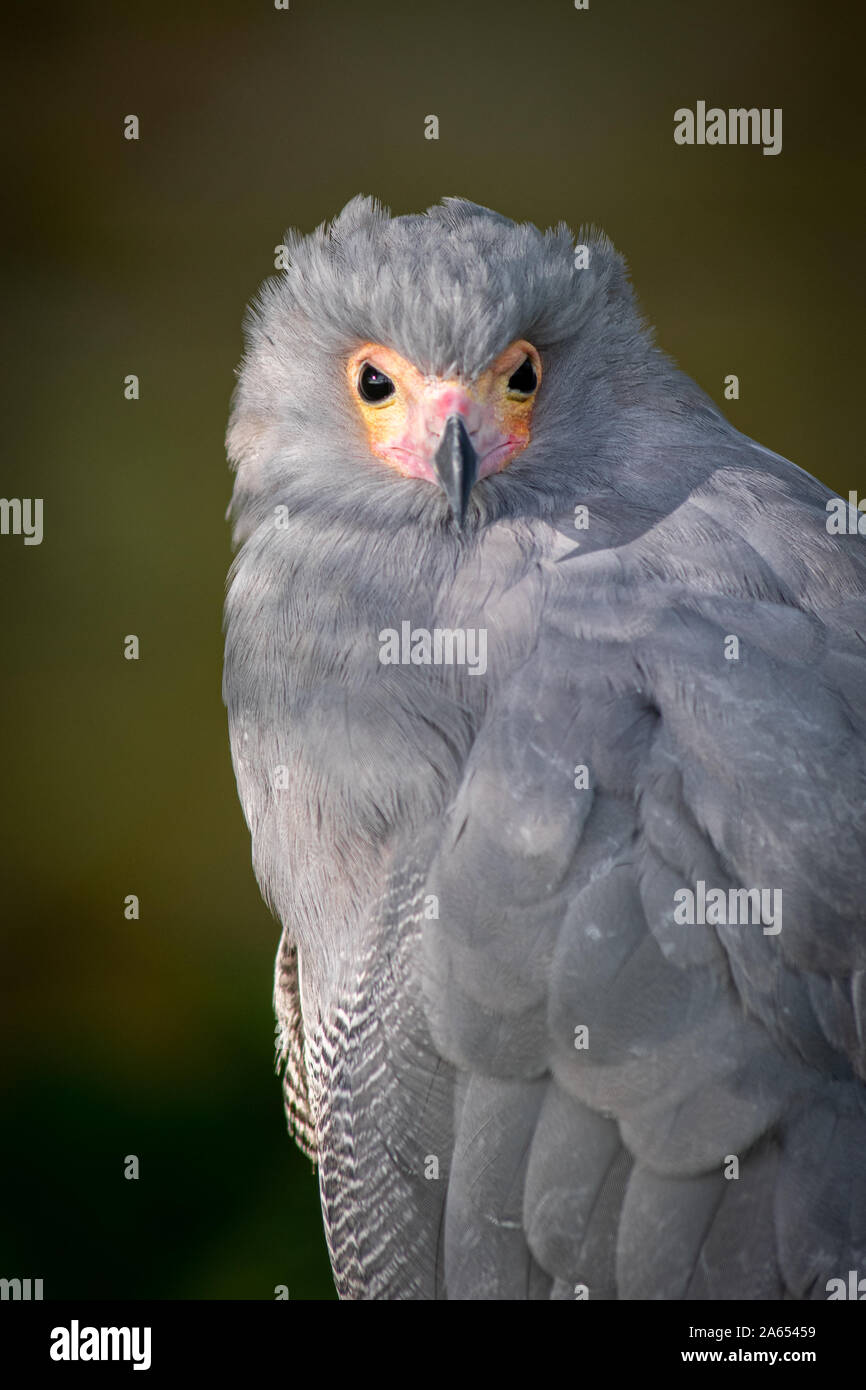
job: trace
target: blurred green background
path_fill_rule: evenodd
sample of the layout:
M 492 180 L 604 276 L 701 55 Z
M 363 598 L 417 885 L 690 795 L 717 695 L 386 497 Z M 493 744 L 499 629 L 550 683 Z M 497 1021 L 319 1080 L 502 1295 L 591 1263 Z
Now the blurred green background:
M 231 548 L 223 516 L 231 487 L 222 442 L 245 303 L 268 273 L 286 225 L 309 229 L 363 191 L 405 213 L 453 192 L 538 223 L 601 224 L 624 253 L 660 342 L 744 430 L 843 491 L 866 488 L 859 437 L 863 321 L 861 49 L 838 11 L 795 0 L 593 0 L 585 13 L 568 0 L 358 4 L 314 0 L 185 6 L 143 3 L 22 8 L 6 46 L 4 326 L 6 334 L 2 496 L 45 498 L 45 541 L 38 547 L 0 536 L 2 612 L 2 1192 L 0 1276 L 43 1277 L 45 1297 L 270 1298 L 279 1283 L 295 1298 L 333 1296 L 312 1169 L 287 1138 L 272 1060 L 271 972 L 278 931 L 258 895 L 231 771 L 220 691 L 222 591 Z M 673 142 L 673 110 L 697 103 L 784 108 L 784 152 L 772 159 L 756 148 L 678 148 Z M 124 634 L 140 635 L 141 660 L 122 660 Z M 739 375 L 741 400 L 723 402 L 723 378 Z M 141 140 L 123 140 L 123 117 L 140 116 Z M 140 1181 L 123 1180 L 124 1155 L 139 1155 Z M 140 401 L 123 400 L 127 373 L 141 377 Z M 141 920 L 124 920 L 123 898 L 140 895 Z M 428 113 L 440 116 L 439 142 L 422 138 Z

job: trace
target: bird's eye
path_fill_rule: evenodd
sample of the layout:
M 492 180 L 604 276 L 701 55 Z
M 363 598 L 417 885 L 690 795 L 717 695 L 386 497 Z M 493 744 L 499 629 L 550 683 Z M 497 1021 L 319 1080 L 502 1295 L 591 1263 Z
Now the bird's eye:
M 527 356 L 521 364 L 508 380 L 508 390 L 525 395 L 529 395 L 534 392 L 538 383 L 537 375 L 531 359 Z
M 395 387 L 393 381 L 384 373 L 367 362 L 361 369 L 358 380 L 358 390 L 362 399 L 369 403 L 379 403 L 385 401 L 395 393 Z

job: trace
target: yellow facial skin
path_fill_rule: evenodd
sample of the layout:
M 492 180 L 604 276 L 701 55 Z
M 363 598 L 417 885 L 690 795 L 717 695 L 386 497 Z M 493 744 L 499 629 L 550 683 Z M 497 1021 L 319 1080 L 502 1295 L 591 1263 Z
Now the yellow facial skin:
M 465 384 L 459 377 L 443 378 L 423 375 L 396 351 L 369 341 L 352 354 L 346 366 L 349 390 L 364 424 L 371 452 L 402 475 L 437 482 L 433 459 L 448 419 L 455 414 L 461 417 L 479 458 L 479 479 L 502 470 L 530 441 L 533 406 L 542 380 L 542 363 L 536 348 L 525 340 L 513 341 L 487 370 L 471 384 Z M 394 386 L 393 394 L 375 403 L 364 400 L 358 383 L 366 366 L 384 374 Z M 528 393 L 510 389 L 507 383 L 529 358 L 537 383 Z

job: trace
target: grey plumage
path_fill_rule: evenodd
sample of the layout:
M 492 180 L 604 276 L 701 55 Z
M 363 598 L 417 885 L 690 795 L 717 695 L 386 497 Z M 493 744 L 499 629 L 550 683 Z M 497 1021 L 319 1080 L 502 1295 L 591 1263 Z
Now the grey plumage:
M 229 580 L 225 682 L 234 763 L 260 887 L 283 925 L 276 994 L 290 1123 L 317 1163 L 337 1287 L 344 1297 L 569 1298 L 583 1284 L 592 1298 L 825 1298 L 826 1280 L 866 1267 L 866 552 L 862 538 L 828 534 L 825 486 L 736 431 L 706 396 L 657 349 L 637 313 L 622 261 L 603 236 L 582 230 L 591 264 L 577 269 L 567 228 L 544 234 L 456 198 L 420 216 L 393 219 L 370 199 L 355 199 L 331 225 L 290 241 L 290 269 L 266 284 L 252 313 L 227 442 L 237 473 L 232 512 L 239 551 Z M 426 374 L 474 380 L 514 338 L 531 340 L 545 365 L 528 446 L 507 467 L 475 484 L 461 534 L 441 490 L 373 459 L 346 387 L 345 361 L 366 339 L 387 344 Z M 381 665 L 378 634 L 408 619 L 415 628 L 487 629 L 488 671 L 479 676 L 458 665 Z M 783 928 L 678 923 L 674 894 L 701 881 L 718 889 L 781 889 Z M 575 530 L 574 506 L 588 507 L 589 529 Z M 724 657 L 728 636 L 739 637 L 739 661 Z M 588 788 L 575 787 L 577 765 L 589 768 Z

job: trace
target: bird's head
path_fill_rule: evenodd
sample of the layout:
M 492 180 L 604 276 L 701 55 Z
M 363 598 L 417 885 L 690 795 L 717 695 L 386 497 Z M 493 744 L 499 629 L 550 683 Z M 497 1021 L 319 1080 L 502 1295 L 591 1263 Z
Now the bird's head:
M 544 233 L 462 199 L 449 199 L 422 214 L 394 218 L 370 198 L 355 198 L 332 223 L 305 237 L 290 235 L 281 251 L 285 270 L 265 284 L 247 319 L 247 343 L 228 435 L 228 451 L 238 473 L 232 507 L 238 540 L 246 538 L 280 502 L 295 516 L 393 533 L 410 522 L 458 536 L 475 530 L 482 520 L 555 504 L 573 483 L 580 459 L 598 459 L 611 438 L 611 422 L 653 352 L 635 310 L 623 263 L 603 234 L 581 231 L 582 255 L 576 255 L 576 237 L 563 224 Z

